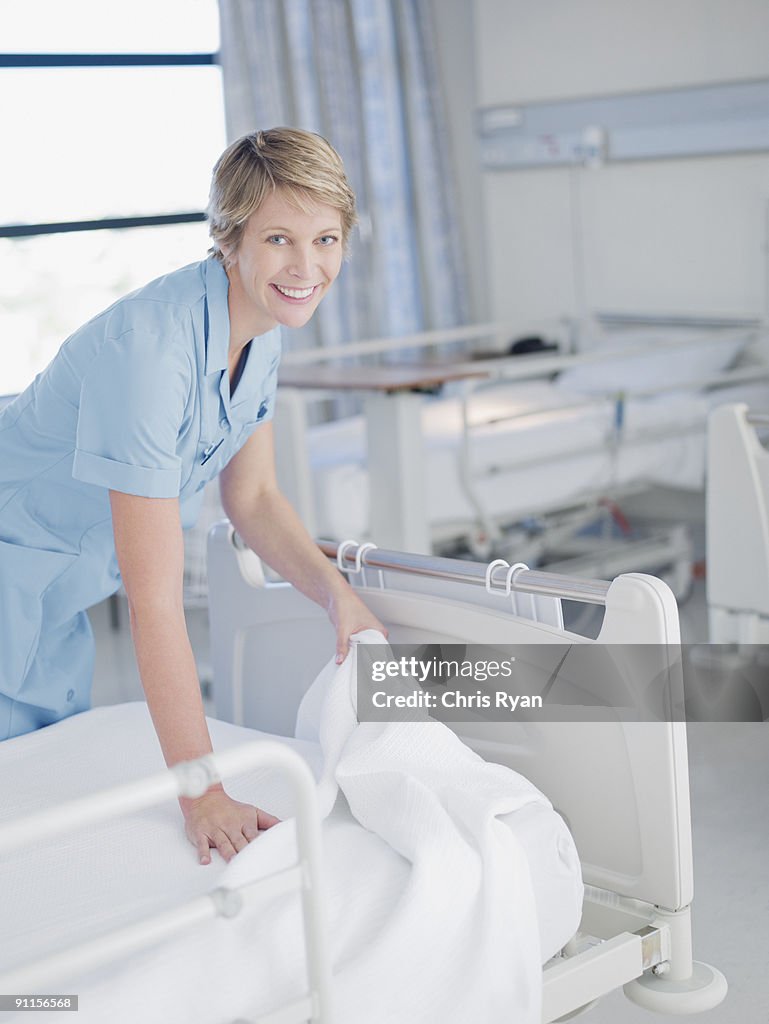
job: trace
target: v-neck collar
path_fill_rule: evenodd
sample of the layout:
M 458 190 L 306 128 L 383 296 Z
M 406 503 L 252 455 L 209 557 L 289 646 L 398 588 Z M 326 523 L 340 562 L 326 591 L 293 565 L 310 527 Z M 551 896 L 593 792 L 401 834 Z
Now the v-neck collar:
M 207 376 L 218 371 L 228 370 L 228 361 L 230 330 L 228 302 L 229 282 L 225 269 L 215 257 L 211 256 L 204 263 L 207 312 L 207 326 L 205 372 Z
M 206 376 L 219 374 L 218 390 L 220 395 L 222 412 L 231 425 L 233 419 L 233 406 L 238 403 L 233 402 L 230 392 L 229 357 L 230 324 L 228 300 L 229 290 L 229 280 L 222 264 L 215 257 L 210 256 L 205 263 L 205 273 L 207 316 L 206 354 L 205 369 Z M 238 383 L 242 383 L 246 368 L 245 364 Z
M 228 302 L 229 280 L 222 264 L 213 257 L 209 257 L 204 264 L 205 272 L 207 323 L 205 375 L 219 374 L 218 388 L 221 400 L 221 408 L 226 419 L 232 425 L 234 421 L 242 419 L 251 407 L 262 381 L 271 370 L 271 362 L 280 354 L 280 330 L 277 326 L 264 334 L 250 340 L 247 346 L 245 360 L 233 399 L 230 393 L 229 354 L 230 323 Z
M 250 339 L 240 352 L 238 358 L 234 371 L 230 374 L 228 365 L 228 371 L 230 398 L 231 404 L 237 404 L 237 400 L 234 396 L 240 394 L 240 385 L 244 376 L 246 367 L 251 356 L 251 351 L 253 339 Z

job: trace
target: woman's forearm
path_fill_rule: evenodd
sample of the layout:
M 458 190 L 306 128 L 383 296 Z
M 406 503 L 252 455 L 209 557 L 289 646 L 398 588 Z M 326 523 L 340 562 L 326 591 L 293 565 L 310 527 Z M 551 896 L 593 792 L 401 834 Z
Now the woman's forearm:
M 205 718 L 197 671 L 187 631 L 183 610 L 150 607 L 131 611 L 131 628 L 140 675 L 150 712 L 166 763 L 170 766 L 179 762 L 196 758 L 211 752 L 212 746 Z
M 328 561 L 306 530 L 290 503 L 279 490 L 268 490 L 254 499 L 245 507 L 224 507 L 239 535 L 266 563 L 308 597 L 325 608 L 348 586 L 344 578 Z
M 152 720 L 168 766 L 210 754 L 213 749 L 205 718 L 197 671 L 187 631 L 183 603 L 184 549 L 178 499 L 147 498 L 111 490 L 110 497 L 116 553 L 129 604 L 130 623 L 139 670 Z M 268 828 L 278 820 L 253 806 L 232 800 L 217 782 L 198 798 L 180 797 L 179 802 L 185 821 L 185 834 L 197 849 L 200 863 L 210 863 L 210 848 L 215 846 L 227 861 L 263 828 Z
M 170 765 L 211 753 L 211 744 L 204 715 L 197 672 L 186 628 L 182 591 L 184 551 L 178 499 L 148 498 L 112 491 L 110 495 L 116 552 L 129 604 L 130 623 L 141 680 L 166 763 Z
M 272 424 L 268 424 L 254 432 L 247 443 L 222 472 L 220 482 L 223 507 L 244 542 L 298 590 L 324 608 L 336 633 L 336 659 L 339 664 L 348 655 L 351 636 L 369 628 L 386 634 L 386 628 L 369 610 L 343 576 L 322 553 L 279 488 L 275 475 Z

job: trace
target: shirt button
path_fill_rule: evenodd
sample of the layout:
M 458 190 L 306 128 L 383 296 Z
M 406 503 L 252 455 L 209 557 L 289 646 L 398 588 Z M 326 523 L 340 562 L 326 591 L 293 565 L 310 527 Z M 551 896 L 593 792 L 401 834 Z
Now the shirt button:
M 69 702 L 73 700 L 75 693 L 74 689 L 69 689 L 67 692 L 66 696 L 66 700 Z
M 226 427 L 227 423 L 227 419 L 223 418 L 219 420 L 219 426 L 222 428 Z

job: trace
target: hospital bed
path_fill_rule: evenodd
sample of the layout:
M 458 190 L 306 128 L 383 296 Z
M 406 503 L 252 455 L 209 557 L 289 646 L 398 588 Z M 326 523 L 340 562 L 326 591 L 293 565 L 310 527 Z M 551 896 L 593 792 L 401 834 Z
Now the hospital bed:
M 79 992 L 81 1020 L 197 1021 L 330 1021 L 341 975 L 329 976 L 339 928 L 357 953 L 370 937 L 354 912 L 359 904 L 379 918 L 404 889 L 403 860 L 377 847 L 375 835 L 357 825 L 344 801 L 338 799 L 324 825 L 324 884 L 319 884 L 317 813 L 307 765 L 319 775 L 317 744 L 289 738 L 303 693 L 330 654 L 332 635 L 321 611 L 286 583 L 266 581 L 259 559 L 240 544 L 228 523 L 221 523 L 210 534 L 209 573 L 217 719 L 210 722 L 216 756 L 143 779 L 162 762 L 143 704 L 99 708 L 0 746 L 0 777 L 15 779 L 0 808 L 5 921 L 0 992 Z M 680 722 L 623 722 L 611 718 L 596 722 L 465 722 L 455 730 L 484 760 L 520 771 L 553 801 L 527 817 L 525 807 L 505 817 L 532 874 L 539 869 L 537 919 L 542 961 L 542 1022 L 563 1018 L 617 987 L 642 1006 L 669 1013 L 691 1013 L 720 1003 L 727 983 L 716 969 L 692 960 L 690 919 L 693 885 L 685 726 Z M 627 575 L 608 583 L 530 571 L 523 566 L 421 557 L 349 544 L 323 546 L 390 630 L 390 643 L 588 645 L 594 642 L 563 630 L 562 598 L 603 605 L 604 620 L 597 644 L 658 644 L 671 682 L 676 685 L 677 610 L 669 588 L 651 576 Z M 157 803 L 183 791 L 192 795 L 226 772 L 237 772 L 229 792 L 298 818 L 299 842 L 279 825 L 229 864 L 200 869 L 180 832 L 178 810 Z M 302 891 L 307 954 L 302 953 L 302 919 L 297 908 L 288 923 L 275 910 L 297 884 Z M 577 844 L 585 887 L 582 911 L 573 899 L 584 891 L 578 873 L 563 859 L 570 849 L 563 821 Z M 267 937 L 247 914 L 251 896 L 263 916 L 265 898 L 271 899 Z M 383 966 L 368 982 L 372 997 L 393 980 Z M 326 874 L 336 861 L 344 862 L 342 885 Z M 435 907 L 435 942 L 449 923 Z M 343 857 L 352 842 L 359 844 L 354 860 Z M 247 864 L 257 868 L 241 892 Z M 331 930 L 323 940 L 324 903 Z M 285 772 L 295 794 L 280 780 Z
M 769 645 L 769 454 L 764 445 L 769 422 L 769 414 L 751 410 L 746 403 L 724 404 L 712 412 L 709 422 L 707 486 L 707 591 L 710 642 L 716 644 Z
M 384 367 L 367 367 L 325 364 L 336 353 L 289 353 L 284 357 L 276 418 L 276 443 L 281 484 L 315 534 L 336 538 L 373 536 L 389 547 L 413 550 L 471 550 L 478 558 L 500 553 L 540 564 L 554 564 L 580 574 L 613 576 L 622 571 L 672 568 L 668 580 L 681 597 L 691 580 L 692 547 L 682 526 L 664 527 L 632 537 L 609 520 L 621 499 L 656 486 L 702 492 L 704 485 L 706 421 L 710 409 L 723 402 L 769 395 L 761 380 L 768 376 L 766 365 L 733 366 L 751 352 L 756 332 L 742 327 L 677 326 L 600 331 L 578 351 L 469 361 L 452 352 L 451 372 L 466 371 L 467 380 L 430 386 L 377 380 Z M 342 387 L 363 396 L 364 414 L 309 427 L 308 403 L 339 395 Z M 501 327 L 467 329 L 471 342 L 481 331 L 501 338 Z M 425 333 L 422 345 L 436 345 L 444 335 Z M 356 359 L 367 355 L 366 342 L 350 348 Z M 385 342 L 374 342 L 370 354 L 386 353 Z M 454 347 L 460 331 L 454 328 L 444 337 Z M 404 341 L 418 347 L 419 334 Z M 585 530 L 599 520 L 602 530 Z M 390 339 L 391 350 L 404 339 Z
M 464 722 L 454 727 L 465 743 L 489 760 L 517 769 L 546 793 L 571 829 L 580 855 L 585 894 L 580 928 L 543 970 L 543 1022 L 560 1020 L 620 985 L 629 998 L 648 1009 L 670 1013 L 691 1013 L 710 1008 L 723 1000 L 727 984 L 718 970 L 692 960 L 690 915 L 693 887 L 685 724 L 680 722 L 563 721 L 518 723 Z M 470 562 L 378 550 L 373 544 L 321 544 L 347 574 L 369 607 L 388 625 L 390 644 L 530 644 L 659 645 L 675 688 L 682 681 L 675 653 L 680 640 L 676 604 L 668 586 L 652 577 L 632 573 L 606 583 L 532 571 L 497 559 L 486 567 Z M 253 552 L 243 549 L 229 526 L 222 525 L 211 534 L 209 551 L 214 671 L 218 715 L 229 720 L 250 722 L 280 734 L 289 729 L 302 693 L 322 658 L 325 624 L 318 608 L 285 583 L 267 581 Z M 563 631 L 562 598 L 605 606 L 603 624 L 595 642 Z M 281 680 L 273 689 L 246 685 L 250 679 L 269 680 L 296 623 L 301 623 L 303 644 L 291 650 L 293 688 Z

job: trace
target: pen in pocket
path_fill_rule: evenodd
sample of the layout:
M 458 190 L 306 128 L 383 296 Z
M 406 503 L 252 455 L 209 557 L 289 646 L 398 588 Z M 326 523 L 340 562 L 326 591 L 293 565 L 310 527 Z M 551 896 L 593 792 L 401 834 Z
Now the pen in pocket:
M 216 450 L 220 447 L 224 440 L 222 437 L 217 443 L 213 443 L 204 450 L 200 465 L 204 465 L 215 454 Z

